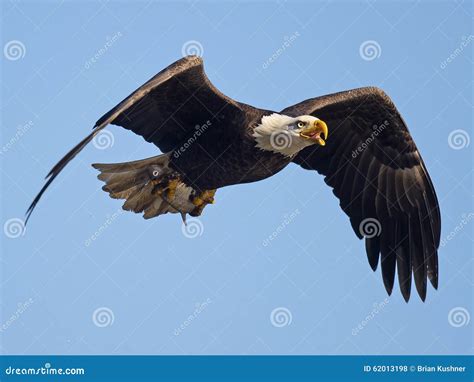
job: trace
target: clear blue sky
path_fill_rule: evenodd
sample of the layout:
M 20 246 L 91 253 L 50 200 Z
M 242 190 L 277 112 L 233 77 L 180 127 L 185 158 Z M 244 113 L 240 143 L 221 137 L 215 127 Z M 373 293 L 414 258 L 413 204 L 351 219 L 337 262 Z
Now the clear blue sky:
M 181 2 L 38 2 L 6 1 L 2 3 L 1 202 L 2 233 L 1 244 L 1 353 L 106 354 L 463 354 L 472 352 L 472 245 L 472 145 L 466 146 L 472 132 L 472 2 L 406 2 Z M 215 205 L 206 208 L 201 220 L 203 229 L 196 238 L 184 237 L 179 216 L 169 215 L 148 221 L 130 212 L 120 213 L 121 201 L 109 199 L 90 164 L 96 162 L 117 162 L 154 156 L 157 148 L 119 127 L 109 127 L 114 142 L 102 150 L 90 144 L 58 178 L 37 208 L 23 236 L 14 231 L 16 223 L 42 185 L 44 176 L 62 155 L 89 132 L 97 118 L 164 67 L 194 49 L 203 55 L 208 76 L 222 92 L 245 103 L 276 110 L 310 97 L 368 85 L 380 86 L 392 97 L 404 117 L 431 173 L 441 205 L 444 245 L 440 251 L 440 286 L 437 292 L 430 287 L 425 304 L 414 294 L 406 305 L 397 287 L 388 300 L 379 273 L 370 271 L 362 242 L 357 240 L 335 197 L 319 175 L 293 166 L 262 182 L 218 190 Z M 280 232 L 267 244 L 266 240 L 274 231 Z

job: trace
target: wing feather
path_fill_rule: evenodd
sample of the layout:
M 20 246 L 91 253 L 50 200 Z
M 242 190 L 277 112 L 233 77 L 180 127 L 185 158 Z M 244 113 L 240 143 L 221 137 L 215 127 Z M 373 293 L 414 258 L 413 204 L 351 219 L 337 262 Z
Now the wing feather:
M 210 128 L 206 131 L 207 136 L 216 134 L 217 138 L 225 131 L 234 131 L 243 128 L 241 123 L 235 122 L 245 120 L 250 115 L 261 113 L 261 110 L 237 102 L 219 92 L 208 79 L 204 71 L 202 59 L 196 56 L 187 56 L 177 61 L 161 71 L 114 107 L 97 121 L 92 132 L 64 156 L 51 170 L 47 175 L 45 184 L 33 201 L 27 211 L 25 225 L 42 196 L 51 183 L 65 167 L 87 144 L 109 124 L 121 126 L 143 137 L 146 141 L 154 144 L 163 152 L 168 152 L 180 146 L 194 134 L 196 125 L 202 125 L 210 122 Z M 224 122 L 226 130 L 220 128 Z
M 405 123 L 388 96 L 378 88 L 362 88 L 307 100 L 283 110 L 282 113 L 292 116 L 310 114 L 324 120 L 329 128 L 329 137 L 325 147 L 309 147 L 301 151 L 293 161 L 306 169 L 315 170 L 325 176 L 326 183 L 333 188 L 333 192 L 340 200 L 341 209 L 349 216 L 352 227 L 359 238 L 363 238 L 363 232 L 358 232 L 365 219 L 375 219 L 382 229 L 379 235 L 365 237 L 366 252 L 371 269 L 376 270 L 380 257 L 383 281 L 388 294 L 392 292 L 396 271 L 398 275 L 401 293 L 406 301 L 410 299 L 411 279 L 413 274 L 416 288 L 422 300 L 426 298 L 426 282 L 428 278 L 436 289 L 438 282 L 438 256 L 441 222 L 438 202 L 434 188 L 422 159 Z

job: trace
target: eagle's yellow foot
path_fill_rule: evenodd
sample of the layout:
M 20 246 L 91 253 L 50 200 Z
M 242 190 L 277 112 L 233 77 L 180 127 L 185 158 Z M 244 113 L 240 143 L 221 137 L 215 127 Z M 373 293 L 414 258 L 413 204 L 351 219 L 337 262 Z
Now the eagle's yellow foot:
M 215 189 L 211 190 L 206 190 L 192 198 L 192 203 L 195 207 L 193 210 L 190 214 L 192 216 L 200 216 L 202 212 L 206 205 L 215 203 L 214 202 L 214 198 L 216 191 Z
M 153 193 L 165 198 L 170 201 L 174 199 L 176 192 L 176 190 L 180 182 L 179 178 L 160 177 L 151 181 L 154 185 L 152 192 Z
M 172 201 L 174 198 L 176 193 L 176 189 L 180 182 L 180 180 L 176 178 L 172 178 L 174 179 L 170 179 L 164 191 L 165 191 L 165 197 L 170 201 Z

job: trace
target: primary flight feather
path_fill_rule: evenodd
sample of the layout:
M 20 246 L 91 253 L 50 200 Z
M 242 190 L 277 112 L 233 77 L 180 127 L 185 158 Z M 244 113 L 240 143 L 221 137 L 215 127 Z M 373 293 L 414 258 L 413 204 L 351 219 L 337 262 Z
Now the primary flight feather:
M 438 255 L 441 225 L 439 206 L 434 188 L 420 154 L 402 118 L 388 96 L 379 88 L 367 87 L 309 99 L 278 112 L 256 108 L 233 100 L 219 92 L 206 77 L 201 57 L 189 56 L 181 59 L 160 72 L 98 120 L 92 132 L 63 157 L 47 175 L 47 181 L 27 211 L 27 220 L 46 189 L 66 165 L 103 129 L 110 124 L 121 126 L 141 136 L 147 141 L 154 144 L 164 153 L 147 159 L 115 164 L 92 164 L 100 173 L 98 178 L 106 183 L 103 188 L 112 198 L 125 199 L 124 209 L 143 214 L 146 219 L 167 213 L 180 213 L 185 222 L 186 215 L 199 216 L 208 203 L 213 203 L 216 190 L 225 186 L 258 181 L 274 175 L 292 162 L 321 174 L 340 201 L 340 206 L 349 217 L 355 234 L 365 242 L 369 264 L 375 272 L 380 261 L 385 289 L 391 294 L 397 269 L 400 289 L 405 300 L 409 300 L 413 273 L 416 288 L 422 300 L 426 298 L 427 280 L 436 288 L 438 284 Z

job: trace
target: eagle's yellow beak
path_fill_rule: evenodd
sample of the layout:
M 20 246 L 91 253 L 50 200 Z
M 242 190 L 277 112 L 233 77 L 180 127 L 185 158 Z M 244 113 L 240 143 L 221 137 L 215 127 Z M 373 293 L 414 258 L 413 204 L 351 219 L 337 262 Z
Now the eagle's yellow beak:
M 321 146 L 325 146 L 328 135 L 328 128 L 325 122 L 321 120 L 316 120 L 313 125 L 305 129 L 300 132 L 300 136 L 304 138 L 312 141 L 319 144 Z

